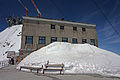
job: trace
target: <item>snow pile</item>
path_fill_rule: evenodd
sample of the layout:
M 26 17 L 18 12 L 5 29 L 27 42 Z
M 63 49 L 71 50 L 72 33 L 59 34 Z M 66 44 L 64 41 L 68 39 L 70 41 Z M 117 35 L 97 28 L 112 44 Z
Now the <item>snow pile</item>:
M 20 50 L 21 44 L 21 37 L 22 25 L 14 25 L 16 26 L 9 27 L 4 30 L 5 31 L 0 32 L 0 61 L 5 60 L 7 59 L 6 55 L 7 57 L 7 53 L 5 52 L 10 51 L 14 51 L 18 52 L 19 48 Z
M 50 64 L 55 63 L 63 63 L 65 65 L 64 69 L 64 73 L 92 73 L 108 75 L 120 76 L 120 56 L 112 52 L 107 51 L 88 44 L 75 44 L 59 42 L 55 42 L 34 52 L 29 55 L 19 64 L 17 68 L 20 68 L 20 66 L 39 66 L 44 65 L 49 59 Z

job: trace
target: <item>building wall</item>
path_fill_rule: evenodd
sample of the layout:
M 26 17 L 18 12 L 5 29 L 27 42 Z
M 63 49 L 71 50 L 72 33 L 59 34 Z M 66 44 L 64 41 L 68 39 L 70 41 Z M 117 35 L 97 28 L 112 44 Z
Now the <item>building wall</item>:
M 79 44 L 83 43 L 82 42 L 82 39 L 87 39 L 87 43 L 90 43 L 90 39 L 95 39 L 95 46 L 98 46 L 96 32 L 96 27 L 88 26 L 75 25 L 71 24 L 60 23 L 52 22 L 39 21 L 31 20 L 25 20 L 24 18 L 23 22 L 22 35 L 21 49 L 37 49 L 49 44 L 50 44 L 51 40 L 51 37 L 57 37 L 57 41 L 60 42 L 62 41 L 62 37 L 66 37 L 68 38 L 68 42 L 72 43 L 72 38 L 77 38 Z M 33 44 L 25 44 L 25 40 L 26 36 L 33 36 Z M 39 36 L 45 36 L 46 38 L 46 43 L 45 45 L 41 44 L 38 44 L 39 38 Z M 73 26 L 76 26 L 77 27 L 77 31 L 73 31 Z M 55 25 L 55 29 L 51 29 L 51 24 Z M 82 32 L 82 29 L 83 27 L 87 29 L 86 30 L 85 32 Z M 60 26 L 64 26 L 64 30 L 62 30 L 61 31 Z

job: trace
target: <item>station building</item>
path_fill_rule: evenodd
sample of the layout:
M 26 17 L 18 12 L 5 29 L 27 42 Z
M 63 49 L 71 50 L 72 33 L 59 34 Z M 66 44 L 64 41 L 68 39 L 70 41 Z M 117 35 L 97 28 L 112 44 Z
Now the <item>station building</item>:
M 96 31 L 96 26 L 95 24 L 91 24 L 76 22 L 60 20 L 50 19 L 40 18 L 25 16 L 23 16 L 23 22 L 21 44 L 21 49 L 31 49 L 36 50 L 53 42 L 67 42 L 75 44 L 82 44 L 86 43 L 96 46 L 98 46 Z

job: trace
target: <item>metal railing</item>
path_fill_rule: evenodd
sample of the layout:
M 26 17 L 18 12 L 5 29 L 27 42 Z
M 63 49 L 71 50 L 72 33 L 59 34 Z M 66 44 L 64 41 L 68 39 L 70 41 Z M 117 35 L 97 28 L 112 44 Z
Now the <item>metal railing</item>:
M 0 68 L 3 68 L 9 66 L 9 60 L 2 60 L 4 61 L 0 61 Z

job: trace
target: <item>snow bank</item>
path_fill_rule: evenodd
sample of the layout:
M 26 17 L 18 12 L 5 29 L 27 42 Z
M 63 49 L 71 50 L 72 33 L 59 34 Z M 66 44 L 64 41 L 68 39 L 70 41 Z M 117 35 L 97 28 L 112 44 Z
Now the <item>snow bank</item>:
M 29 55 L 22 61 L 20 63 L 17 68 L 20 68 L 20 66 L 39 66 L 43 65 L 49 60 L 50 63 L 63 63 L 65 65 L 64 69 L 64 73 L 74 73 L 72 74 L 81 73 L 92 73 L 108 75 L 120 76 L 120 56 L 112 52 L 107 51 L 88 44 L 75 44 L 59 42 L 55 42 L 34 52 Z
M 6 51 L 14 51 L 18 52 L 19 48 L 20 50 L 21 44 L 21 37 L 22 25 L 14 25 L 16 26 L 9 27 L 4 30 L 5 31 L 0 32 L 0 61 L 5 60 L 8 58 L 6 57 L 7 55 Z

